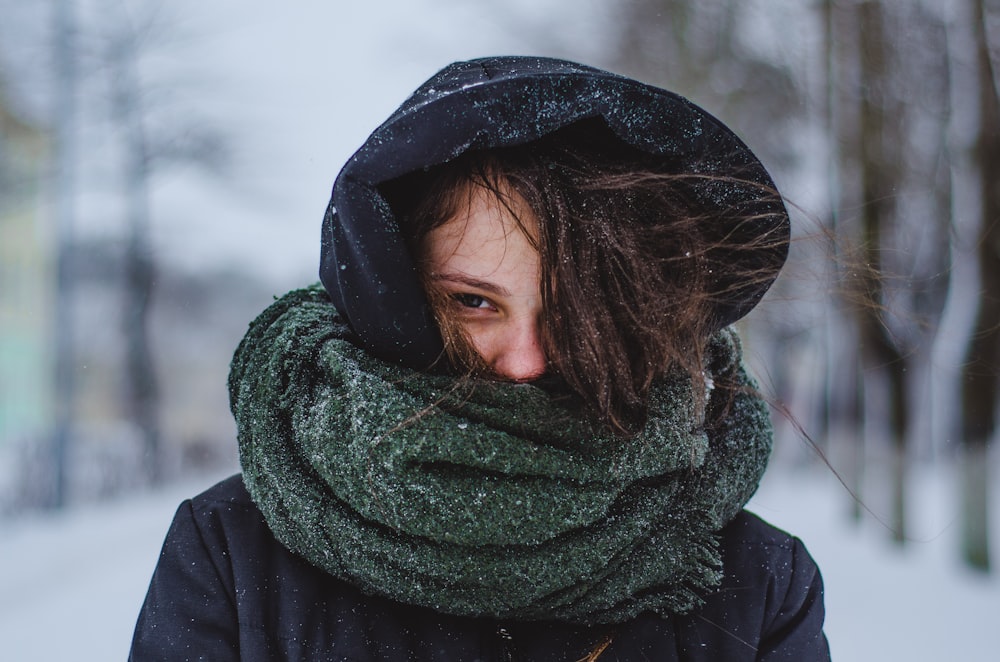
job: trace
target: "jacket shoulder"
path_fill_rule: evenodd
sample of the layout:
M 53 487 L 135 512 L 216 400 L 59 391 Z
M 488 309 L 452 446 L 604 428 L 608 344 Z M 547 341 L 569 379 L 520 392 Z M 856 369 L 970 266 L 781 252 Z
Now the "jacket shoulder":
M 217 483 L 189 500 L 193 508 L 198 512 L 209 513 L 215 511 L 222 511 L 234 507 L 253 507 L 253 503 L 245 487 L 241 474 L 235 474 Z
M 708 597 L 696 620 L 689 621 L 689 627 L 710 627 L 726 634 L 718 640 L 724 649 L 716 659 L 739 659 L 736 651 L 752 649 L 757 660 L 829 660 L 829 653 L 823 630 L 824 612 L 822 576 L 802 541 L 751 513 L 743 511 L 722 530 L 720 540 L 724 577 L 720 588 Z
M 227 547 L 219 543 L 221 527 L 215 523 L 219 520 L 205 513 L 210 510 L 224 511 L 227 501 L 231 507 L 239 501 L 241 482 L 228 479 L 195 499 L 184 501 L 178 508 L 168 531 L 135 629 L 130 656 L 133 660 L 180 660 L 185 651 L 196 648 L 210 659 L 222 661 L 239 659 L 238 624 L 236 614 L 237 596 L 232 568 L 228 561 Z M 219 498 L 204 496 L 213 493 Z

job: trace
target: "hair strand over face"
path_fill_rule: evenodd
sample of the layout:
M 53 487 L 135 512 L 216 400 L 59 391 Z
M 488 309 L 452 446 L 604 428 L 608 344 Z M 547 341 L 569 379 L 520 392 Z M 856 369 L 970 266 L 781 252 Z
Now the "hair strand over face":
M 551 370 L 569 387 L 585 413 L 618 434 L 633 435 L 645 423 L 650 385 L 669 370 L 680 369 L 690 375 L 692 391 L 702 406 L 705 392 L 704 350 L 715 323 L 713 316 L 717 303 L 744 290 L 748 284 L 773 278 L 774 264 L 751 265 L 741 273 L 726 256 L 749 247 L 740 226 L 755 222 L 750 211 L 708 202 L 701 190 L 707 178 L 712 186 L 724 184 L 726 179 L 694 174 L 663 158 L 643 154 L 611 138 L 588 132 L 586 141 L 569 128 L 520 147 L 471 152 L 427 172 L 416 173 L 388 185 L 386 193 L 396 210 L 409 248 L 422 272 L 423 242 L 432 230 L 454 217 L 469 203 L 476 186 L 490 191 L 530 239 L 535 240 L 517 213 L 519 196 L 538 219 L 537 243 L 542 267 L 541 288 L 543 307 L 542 342 Z M 489 373 L 458 322 L 448 313 L 448 303 L 424 275 L 426 290 L 452 364 L 469 373 Z M 734 180 L 731 184 L 757 191 L 761 200 L 774 195 L 756 183 Z M 766 253 L 785 237 L 756 237 Z M 712 236 L 706 228 L 733 227 L 722 236 Z

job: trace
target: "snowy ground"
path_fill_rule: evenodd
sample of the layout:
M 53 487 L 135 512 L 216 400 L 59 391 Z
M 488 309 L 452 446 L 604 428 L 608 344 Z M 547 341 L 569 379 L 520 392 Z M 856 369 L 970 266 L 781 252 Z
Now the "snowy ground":
M 915 511 L 923 514 L 914 524 L 914 542 L 901 551 L 887 541 L 888 536 L 873 522 L 856 527 L 845 522 L 846 498 L 829 473 L 813 470 L 807 473 L 770 475 L 751 506 L 757 513 L 803 538 L 823 570 L 827 587 L 827 629 L 835 659 L 859 662 L 960 660 L 967 662 L 996 660 L 1000 617 L 1000 577 L 988 578 L 961 568 L 954 551 L 955 530 L 947 483 L 939 478 L 918 477 L 914 482 Z M 167 525 L 178 502 L 212 482 L 209 478 L 115 504 L 77 509 L 57 517 L 2 523 L 0 536 L 0 657 L 11 662 L 61 660 L 83 662 L 125 659 L 135 619 Z
M 829 471 L 821 468 L 798 474 L 770 473 L 749 507 L 768 520 L 802 538 L 822 570 L 826 587 L 827 631 L 834 659 L 859 662 L 960 660 L 964 662 L 984 662 L 1000 659 L 1000 579 L 995 570 L 991 577 L 965 568 L 957 555 L 956 491 L 949 470 L 932 473 L 918 471 L 910 483 L 910 541 L 902 548 L 891 542 L 888 530 L 869 516 L 863 524 L 853 525 L 846 516 L 851 499 Z M 993 490 L 993 561 L 996 566 L 1000 523 L 1000 491 Z M 876 494 L 864 496 L 865 504 L 881 517 L 888 509 L 880 507 Z

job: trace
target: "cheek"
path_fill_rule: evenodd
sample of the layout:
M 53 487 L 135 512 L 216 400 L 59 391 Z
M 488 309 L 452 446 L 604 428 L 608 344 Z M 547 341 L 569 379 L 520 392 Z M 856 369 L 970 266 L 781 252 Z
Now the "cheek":
M 489 363 L 497 352 L 498 344 L 498 340 L 495 333 L 486 324 L 474 322 L 461 323 L 465 335 L 472 347 L 482 360 Z

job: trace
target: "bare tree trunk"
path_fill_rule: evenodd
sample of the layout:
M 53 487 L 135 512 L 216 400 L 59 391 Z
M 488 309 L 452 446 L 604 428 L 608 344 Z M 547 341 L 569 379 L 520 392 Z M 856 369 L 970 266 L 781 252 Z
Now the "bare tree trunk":
M 124 134 L 126 207 L 129 231 L 125 257 L 124 331 L 126 340 L 126 398 L 129 417 L 140 432 L 144 446 L 147 476 L 154 485 L 162 480 L 161 434 L 158 414 L 159 398 L 155 368 L 149 340 L 149 316 L 154 284 L 154 268 L 150 238 L 150 206 L 148 186 L 150 169 L 150 155 L 143 123 L 141 89 L 135 69 L 137 55 L 134 31 L 127 25 L 115 41 L 111 62 L 116 71 L 113 101 L 113 113 Z
M 855 329 L 845 329 L 844 319 L 848 317 L 843 301 L 835 298 L 827 316 L 825 337 L 826 361 L 826 382 L 823 396 L 826 414 L 825 428 L 831 437 L 829 447 L 845 449 L 841 477 L 851 493 L 849 511 L 853 521 L 860 521 L 863 513 L 865 466 L 865 438 L 863 420 L 863 388 L 861 367 L 857 359 Z M 824 0 L 822 6 L 824 79 L 825 83 L 824 121 L 831 146 L 829 179 L 830 201 L 829 231 L 834 240 L 832 244 L 833 259 L 828 262 L 830 291 L 837 291 L 848 276 L 845 262 L 837 238 L 844 232 L 842 210 L 846 206 L 851 206 L 847 192 L 853 178 L 840 171 L 853 155 L 840 147 L 841 143 L 849 143 L 856 135 L 844 111 L 849 104 L 842 91 L 843 83 L 850 78 L 856 51 L 845 33 L 850 26 L 844 23 L 845 13 L 843 3 L 836 0 Z
M 858 364 L 855 360 L 850 367 L 852 371 L 855 397 L 853 403 L 852 413 L 855 424 L 852 428 L 857 432 L 851 445 L 850 468 L 850 475 L 847 480 L 848 486 L 852 490 L 850 505 L 850 517 L 856 523 L 860 523 L 864 514 L 863 501 L 865 492 L 864 485 L 866 474 L 866 448 L 862 417 L 864 409 L 863 398 L 864 391 L 863 384 L 863 377 Z
M 891 277 L 884 268 L 882 252 L 888 242 L 886 237 L 895 213 L 896 168 L 899 164 L 892 154 L 893 148 L 901 142 L 891 123 L 899 122 L 893 111 L 889 82 L 888 42 L 886 36 L 883 7 L 877 0 L 866 0 L 858 5 L 861 87 L 859 142 L 862 198 L 864 202 L 861 215 L 863 260 L 860 282 L 863 297 L 869 303 L 860 311 L 859 324 L 862 362 L 867 371 L 881 371 L 885 377 L 888 412 L 885 412 L 890 436 L 891 468 L 891 503 L 890 524 L 894 539 L 901 543 L 906 537 L 906 463 L 909 411 L 905 360 L 891 336 L 883 316 L 886 294 L 887 279 Z
M 73 262 L 74 244 L 76 141 L 76 95 L 78 78 L 76 63 L 76 23 L 72 0 L 59 0 L 54 9 L 54 47 L 56 67 L 54 103 L 54 120 L 56 135 L 53 179 L 56 235 L 57 271 L 57 289 L 55 299 L 55 333 L 54 417 L 51 465 L 53 473 L 50 505 L 56 509 L 67 504 L 68 456 L 74 430 L 76 394 L 74 331 L 74 291 L 71 270 Z
M 979 306 L 964 365 L 962 385 L 962 426 L 964 451 L 963 474 L 962 552 L 968 563 L 984 570 L 989 569 L 988 492 L 988 447 L 996 428 L 996 412 L 1000 366 L 1000 237 L 1000 106 L 986 33 L 984 0 L 973 0 L 974 31 L 977 55 L 979 102 L 979 129 L 975 147 L 981 190 L 981 231 L 978 256 L 980 277 Z

